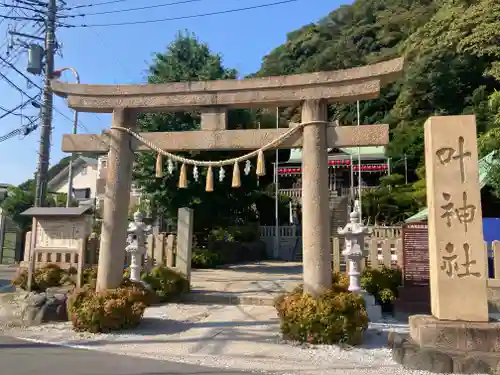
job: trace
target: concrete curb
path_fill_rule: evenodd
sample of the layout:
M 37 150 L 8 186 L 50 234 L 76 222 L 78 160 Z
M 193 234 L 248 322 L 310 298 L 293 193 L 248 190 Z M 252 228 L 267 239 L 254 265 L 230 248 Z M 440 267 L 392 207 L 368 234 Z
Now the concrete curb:
M 273 306 L 275 298 L 279 295 L 251 296 L 247 296 L 235 295 L 234 293 L 212 292 L 197 292 L 195 291 L 180 297 L 179 302 L 183 303 L 202 304 L 231 305 L 243 305 L 266 306 Z
M 16 339 L 24 341 L 36 343 L 41 344 L 50 345 L 56 347 L 61 347 L 74 349 L 87 350 L 101 352 L 106 352 L 90 346 L 89 346 L 74 344 L 57 343 L 53 343 L 49 341 L 30 338 L 21 337 L 15 336 L 11 336 Z M 120 355 L 133 357 L 135 357 L 130 355 L 117 353 L 110 353 L 116 355 Z
M 0 293 L 8 292 L 12 292 L 16 291 L 16 287 L 11 284 L 10 284 L 0 287 Z

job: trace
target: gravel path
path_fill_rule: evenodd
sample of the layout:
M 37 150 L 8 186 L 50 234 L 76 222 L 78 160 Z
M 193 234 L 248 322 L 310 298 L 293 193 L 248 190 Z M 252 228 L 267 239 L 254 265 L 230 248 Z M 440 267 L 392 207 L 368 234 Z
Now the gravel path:
M 228 369 L 289 374 L 312 375 L 320 374 L 325 375 L 383 374 L 427 375 L 427 372 L 406 370 L 392 361 L 390 351 L 386 346 L 388 332 L 392 330 L 403 332 L 408 331 L 408 326 L 394 321 L 388 321 L 371 324 L 362 347 L 350 348 L 342 348 L 335 346 L 292 345 L 281 340 L 278 330 L 278 322 L 274 308 L 265 306 L 227 306 L 170 304 L 165 306 L 147 308 L 144 321 L 139 328 L 122 333 L 102 334 L 74 333 L 71 329 L 70 323 L 48 324 L 36 327 L 22 328 L 4 328 L 5 334 L 38 342 L 44 342 L 113 353 Z

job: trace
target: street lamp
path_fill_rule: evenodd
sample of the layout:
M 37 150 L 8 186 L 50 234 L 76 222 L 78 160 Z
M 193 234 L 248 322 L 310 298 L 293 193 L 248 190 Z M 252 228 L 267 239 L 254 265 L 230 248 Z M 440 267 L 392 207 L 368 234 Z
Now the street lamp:
M 70 207 L 71 199 L 73 192 L 73 171 L 74 153 L 72 153 L 70 158 L 68 174 L 68 190 L 67 194 L 66 207 Z M 63 67 L 62 69 L 55 70 L 53 74 L 55 78 L 59 78 L 64 71 L 70 71 L 74 74 L 77 84 L 80 84 L 80 78 L 77 70 L 71 67 Z M 77 134 L 78 118 L 78 111 L 74 110 L 73 130 L 73 134 Z

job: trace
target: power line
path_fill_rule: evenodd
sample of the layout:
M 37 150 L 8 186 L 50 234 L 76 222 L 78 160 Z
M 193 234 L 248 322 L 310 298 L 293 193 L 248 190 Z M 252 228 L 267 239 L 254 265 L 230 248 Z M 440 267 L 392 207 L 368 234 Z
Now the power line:
M 9 59 L 12 64 L 15 64 L 20 57 L 22 53 L 21 45 L 17 44 L 15 48 L 11 49 L 10 50 L 11 46 L 7 48 L 7 54 L 4 58 Z M 14 31 L 20 32 L 24 30 L 30 23 L 26 21 L 22 23 L 19 29 L 14 29 Z M 0 45 L 0 49 L 5 47 L 9 42 L 10 38 L 6 37 L 2 44 Z M 39 28 L 33 33 L 37 35 L 38 35 L 44 28 L 43 24 L 42 26 L 37 27 Z M 0 24 L 3 20 L 4 19 L 0 19 Z M 34 23 L 30 26 L 35 27 Z M 12 60 L 16 59 L 16 61 Z
M 281 5 L 296 2 L 300 0 L 283 0 L 275 2 L 258 5 L 220 11 L 191 15 L 175 17 L 160 19 L 152 20 L 134 21 L 118 23 L 96 24 L 67 25 L 60 25 L 63 27 L 73 28 L 80 27 L 88 28 L 91 27 L 108 27 L 117 26 L 134 25 L 154 23 L 166 22 L 170 21 L 181 20 L 206 17 L 217 15 L 227 14 L 269 7 Z
M 10 9 L 8 13 L 6 14 L 7 16 L 11 15 L 14 11 L 14 9 Z M 1 19 L 0 20 L 0 25 L 6 20 L 3 18 Z
M 32 21 L 39 21 L 37 22 L 43 21 L 43 18 L 41 17 L 36 18 L 30 17 L 13 16 L 1 15 L 0 14 L 0 19 L 16 20 L 17 21 L 21 20 Z
M 131 0 L 110 0 L 112 1 L 107 1 L 94 3 L 88 4 L 78 5 L 68 8 L 63 8 L 66 10 L 80 9 L 83 8 L 98 6 L 113 4 L 125 2 Z
M 28 135 L 38 128 L 38 124 L 33 124 L 36 122 L 35 121 L 39 120 L 39 117 L 36 118 L 29 122 L 30 123 L 20 128 L 14 130 L 2 136 L 0 136 L 0 142 L 3 142 L 16 136 L 22 135 L 24 137 Z
M 35 102 L 39 104 L 35 97 L 31 96 L 28 94 L 22 89 L 14 83 L 4 74 L 0 72 L 0 78 L 2 78 L 4 80 L 11 86 L 17 90 L 21 93 L 25 95 L 30 99 Z
M 0 46 L 0 48 L 2 48 L 9 43 L 9 38 L 8 35 Z M 23 22 L 25 23 L 22 23 L 20 28 L 19 31 L 21 31 L 30 23 L 26 22 Z M 0 24 L 4 21 L 6 20 L 4 19 L 0 19 Z
M 6 64 L 12 69 L 24 78 L 31 84 L 37 88 L 41 90 L 43 90 L 42 87 L 41 87 L 32 80 L 21 71 L 18 69 L 11 63 L 6 60 L 0 56 L 0 61 L 1 61 Z
M 4 118 L 18 110 L 24 108 L 25 106 L 33 101 L 35 101 L 31 99 L 28 100 L 22 103 L 14 108 L 10 110 L 6 110 L 1 116 L 0 114 L 0 120 Z M 34 102 L 38 104 L 38 102 L 36 101 Z M 35 96 L 35 100 L 37 97 L 38 96 Z M 6 109 L 1 108 L 4 110 Z
M 58 18 L 68 18 L 83 17 L 99 15 L 112 14 L 122 13 L 127 12 L 144 10 L 158 8 L 178 5 L 190 3 L 200 2 L 205 0 L 183 0 L 179 1 L 171 2 L 168 3 L 158 4 L 147 6 L 123 9 L 89 13 L 72 15 L 62 15 Z
M 48 7 L 49 4 L 45 2 L 41 1 L 35 1 L 25 0 L 27 1 L 21 0 L 14 0 L 15 2 L 31 6 L 35 6 Z
M 12 9 L 13 10 L 27 10 L 35 12 L 37 12 L 41 13 L 43 11 L 39 9 L 26 7 L 22 6 L 14 5 L 0 4 L 0 6 Z M 27 15 L 25 14 L 24 14 L 25 16 Z

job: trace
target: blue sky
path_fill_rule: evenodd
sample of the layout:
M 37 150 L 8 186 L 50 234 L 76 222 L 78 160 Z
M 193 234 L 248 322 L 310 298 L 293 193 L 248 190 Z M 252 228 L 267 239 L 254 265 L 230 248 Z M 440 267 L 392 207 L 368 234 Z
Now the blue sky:
M 195 33 L 200 40 L 207 43 L 213 51 L 223 55 L 225 67 L 236 68 L 242 76 L 257 71 L 260 66 L 262 57 L 286 40 L 286 34 L 306 24 L 317 21 L 342 4 L 351 1 L 327 0 L 300 0 L 293 3 L 229 14 L 148 24 L 98 28 L 58 29 L 58 39 L 62 46 L 62 56 L 56 56 L 56 67 L 73 66 L 79 71 L 82 83 L 141 83 L 145 81 L 147 67 L 154 53 L 164 51 L 179 30 L 186 29 Z M 73 24 L 112 23 L 168 18 L 220 11 L 269 3 L 277 0 L 200 0 L 192 3 L 124 13 L 91 16 L 67 20 Z M 39 130 L 22 139 L 15 137 L 0 143 L 0 183 L 18 184 L 33 176 L 36 168 L 39 143 Z M 60 151 L 62 134 L 71 132 L 72 122 L 55 112 L 54 117 L 51 154 L 51 166 L 66 155 Z M 107 11 L 175 2 L 171 0 L 128 0 L 120 3 L 81 8 L 71 13 L 85 13 Z M 82 126 L 77 130 L 81 133 L 99 133 L 110 124 L 110 116 L 84 113 L 79 116 Z M 0 79 L 0 105 L 8 109 L 13 108 L 27 98 Z M 0 71 L 32 96 L 39 91 L 35 88 L 28 88 L 26 80 L 11 69 L 0 66 Z M 18 116 L 9 116 L 0 120 L 0 136 L 20 127 L 22 119 Z M 73 115 L 61 98 L 55 98 L 55 107 L 71 119 Z M 68 6 L 94 4 L 102 0 L 66 0 Z M 19 70 L 25 71 L 28 53 L 23 53 L 15 64 Z M 5 21 L 0 24 L 0 35 L 5 36 L 9 22 Z M 27 106 L 22 112 L 27 115 L 36 115 L 38 110 Z M 35 31 L 29 24 L 22 31 L 27 33 Z M 70 73 L 65 73 L 64 79 L 70 81 L 74 79 Z M 41 84 L 41 77 L 29 76 L 37 83 Z M 0 56 L 5 57 L 5 46 L 0 52 Z M 0 14 L 6 14 L 6 8 L 0 8 Z

